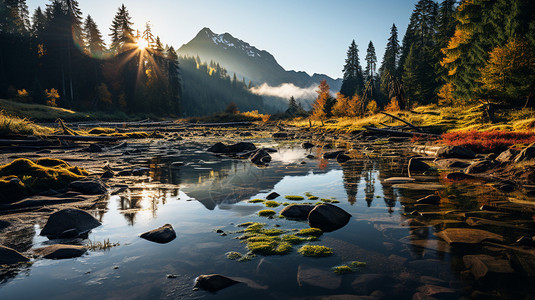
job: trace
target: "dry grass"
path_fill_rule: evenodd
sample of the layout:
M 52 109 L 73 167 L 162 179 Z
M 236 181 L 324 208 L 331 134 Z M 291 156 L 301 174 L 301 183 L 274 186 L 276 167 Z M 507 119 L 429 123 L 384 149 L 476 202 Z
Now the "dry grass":
M 33 135 L 42 136 L 47 135 L 53 133 L 53 129 L 51 128 L 37 125 L 30 121 L 26 119 L 12 116 L 1 110 L 0 115 L 0 136 L 21 135 Z
M 106 239 L 102 242 L 98 241 L 93 241 L 89 240 L 87 245 L 85 246 L 89 249 L 94 251 L 101 250 L 108 250 L 112 248 L 121 245 L 118 243 L 112 243 L 108 240 L 110 239 Z

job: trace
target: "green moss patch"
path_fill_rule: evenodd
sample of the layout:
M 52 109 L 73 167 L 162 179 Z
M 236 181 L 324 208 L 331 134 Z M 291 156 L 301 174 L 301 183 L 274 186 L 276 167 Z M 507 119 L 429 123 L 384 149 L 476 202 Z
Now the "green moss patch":
M 289 253 L 292 249 L 292 245 L 289 243 L 275 238 L 270 240 L 268 239 L 256 239 L 252 238 L 247 241 L 247 249 L 255 254 L 266 255 L 283 255 Z
M 344 266 L 337 266 L 332 268 L 333 272 L 340 275 L 351 273 L 355 272 L 355 270 L 350 267 L 346 265 L 342 265 Z
M 335 199 L 321 198 L 320 200 L 325 203 L 339 203 L 341 202 Z
M 64 161 L 50 158 L 43 158 L 33 161 L 24 158 L 20 158 L 0 167 L 0 200 L 5 201 L 14 201 L 30 195 L 36 194 L 51 189 L 59 189 L 67 187 L 73 181 L 81 179 L 87 176 L 88 172 L 84 169 L 73 166 Z
M 315 245 L 303 245 L 298 251 L 301 255 L 309 257 L 324 257 L 333 255 L 333 249 L 325 246 Z
M 264 202 L 264 205 L 267 207 L 276 207 L 280 206 L 280 203 L 276 201 L 271 200 L 269 201 Z
M 226 253 L 226 257 L 231 260 L 234 260 L 242 262 L 245 261 L 249 261 L 256 255 L 252 255 L 248 254 L 244 255 L 238 252 L 232 251 Z
M 298 231 L 297 235 L 302 236 L 307 236 L 318 237 L 322 235 L 323 233 L 324 232 L 320 229 L 316 228 L 307 228 Z
M 269 217 L 274 215 L 277 213 L 273 210 L 267 209 L 263 210 L 262 210 L 258 212 L 258 215 L 262 217 Z
M 354 261 L 352 261 L 349 265 L 352 267 L 364 267 L 366 266 L 366 262 Z
M 266 201 L 263 199 L 252 199 L 247 202 L 249 203 L 262 203 Z
M 289 200 L 298 201 L 304 200 L 304 197 L 295 195 L 286 195 L 285 198 Z

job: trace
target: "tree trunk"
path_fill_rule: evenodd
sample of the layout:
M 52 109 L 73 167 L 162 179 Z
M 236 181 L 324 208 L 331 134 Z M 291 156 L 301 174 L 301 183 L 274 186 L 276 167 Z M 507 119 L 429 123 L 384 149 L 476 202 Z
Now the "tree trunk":
M 495 123 L 494 107 L 492 103 L 491 102 L 487 102 L 485 106 L 485 110 L 489 121 L 491 123 Z

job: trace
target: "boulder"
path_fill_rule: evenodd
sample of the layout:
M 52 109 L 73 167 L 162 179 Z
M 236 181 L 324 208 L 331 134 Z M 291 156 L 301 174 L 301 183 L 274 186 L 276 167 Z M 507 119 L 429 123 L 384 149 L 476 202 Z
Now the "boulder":
M 420 286 L 417 290 L 426 297 L 418 298 L 421 299 L 458 299 L 459 295 L 456 291 L 450 288 L 437 285 L 427 284 L 426 285 Z
M 439 159 L 434 161 L 434 162 L 439 168 L 444 169 L 448 169 L 461 168 L 463 169 L 469 166 L 470 164 L 464 161 L 457 159 Z
M 337 158 L 337 156 L 344 153 L 346 151 L 334 151 L 330 152 L 327 152 L 323 154 L 323 158 L 326 159 L 330 159 Z
M 323 288 L 328 289 L 336 289 L 340 287 L 342 282 L 341 276 L 335 274 L 334 272 L 323 269 L 310 267 L 302 265 L 299 265 L 297 275 L 297 281 L 300 286 L 310 286 Z
M 494 257 L 489 255 L 483 254 L 477 255 L 466 255 L 462 258 L 465 265 L 470 271 L 476 280 L 483 278 L 485 279 L 491 276 L 498 276 L 511 274 L 515 273 L 508 260 Z
M 60 238 L 65 236 L 72 237 L 81 236 L 86 234 L 92 229 L 101 225 L 101 223 L 87 212 L 78 209 L 68 208 L 56 212 L 50 215 L 46 224 L 39 234 L 42 236 L 46 236 L 51 239 L 54 238 Z
M 467 174 L 459 172 L 454 172 L 446 175 L 446 179 L 453 180 L 459 180 L 474 179 L 474 176 Z
M 93 178 L 89 177 L 90 178 L 85 178 L 81 180 L 71 182 L 70 184 L 70 188 L 74 190 L 83 194 L 93 195 L 97 195 L 106 194 L 107 192 L 107 188 L 105 184 L 101 180 L 97 178 Z
M 211 274 L 209 275 L 201 275 L 196 278 L 194 288 L 202 289 L 211 292 L 215 292 L 233 285 L 240 282 L 224 276 L 217 274 Z
M 314 146 L 315 145 L 309 142 L 305 142 L 301 144 L 302 148 L 307 149 L 313 148 Z
M 437 157 L 442 158 L 466 158 L 470 159 L 475 158 L 475 153 L 471 150 L 467 148 L 460 146 L 447 146 L 440 148 L 437 152 Z
M 40 256 L 47 259 L 65 259 L 78 257 L 84 254 L 87 250 L 85 247 L 76 245 L 54 244 L 56 245 L 52 245 L 34 250 L 35 253 Z
M 498 164 L 497 162 L 489 160 L 481 160 L 483 161 L 478 161 L 473 163 L 465 169 L 465 173 L 468 174 L 474 174 L 483 173 L 488 171 L 496 167 Z
M 230 144 L 227 148 L 228 153 L 233 154 L 248 151 L 252 151 L 257 149 L 255 145 L 253 143 L 247 142 L 241 142 L 231 145 Z
M 220 142 L 217 143 L 207 149 L 208 152 L 217 153 L 227 153 L 228 151 L 228 147 L 224 144 Z
M 495 160 L 499 162 L 506 163 L 508 163 L 514 160 L 514 158 L 518 155 L 519 151 L 512 149 L 507 149 L 498 155 Z
M 103 150 L 101 146 L 97 144 L 90 144 L 85 150 L 88 152 L 94 153 L 103 152 Z
M 440 203 L 441 197 L 437 195 L 433 194 L 425 197 L 421 198 L 416 201 L 417 204 L 430 204 L 435 205 Z
M 272 200 L 280 196 L 281 195 L 275 192 L 272 192 L 266 196 L 267 201 L 268 200 Z
M 132 170 L 132 175 L 135 176 L 139 176 L 148 175 L 150 171 L 150 168 L 144 167 L 140 167 L 142 168 L 136 168 Z
M 410 171 L 419 172 L 424 172 L 428 171 L 431 167 L 426 163 L 421 161 L 421 160 L 415 158 L 411 158 L 409 161 L 408 168 Z
M 525 148 L 515 157 L 514 162 L 517 163 L 521 162 L 535 159 L 535 143 L 533 143 L 531 144 Z
M 314 207 L 310 212 L 308 216 L 309 225 L 313 228 L 318 228 L 325 232 L 330 232 L 339 229 L 343 227 L 350 221 L 351 215 L 344 210 L 335 205 L 329 204 L 322 204 Z
M 339 154 L 336 158 L 337 162 L 339 163 L 343 163 L 351 159 L 351 157 L 349 157 L 349 156 L 342 153 L 343 154 Z
M 100 177 L 102 179 L 107 179 L 111 178 L 115 176 L 114 172 L 110 170 L 106 170 Z
M 173 228 L 170 224 L 165 224 L 163 226 L 153 230 L 144 233 L 140 235 L 140 237 L 150 241 L 162 244 L 168 243 L 176 238 L 176 234 Z
M 314 207 L 313 205 L 301 205 L 297 204 L 295 205 L 291 205 L 287 206 L 281 210 L 280 215 L 285 217 L 285 218 L 297 220 L 307 220 L 309 214 Z
M 449 244 L 453 246 L 459 245 L 463 245 L 478 244 L 486 240 L 492 240 L 496 241 L 503 242 L 504 240 L 503 236 L 490 232 L 478 229 L 464 228 L 448 228 L 435 234 Z
M 276 133 L 275 133 L 271 136 L 274 138 L 287 138 L 289 135 L 287 133 L 283 132 L 278 132 Z
M 252 153 L 249 158 L 249 159 L 253 164 L 260 165 L 264 165 L 268 164 L 271 160 L 272 159 L 269 153 L 266 151 L 262 149 L 258 149 Z
M 26 262 L 30 260 L 29 258 L 23 255 L 17 251 L 11 248 L 0 245 L 0 265 L 5 265 L 16 264 L 20 262 Z

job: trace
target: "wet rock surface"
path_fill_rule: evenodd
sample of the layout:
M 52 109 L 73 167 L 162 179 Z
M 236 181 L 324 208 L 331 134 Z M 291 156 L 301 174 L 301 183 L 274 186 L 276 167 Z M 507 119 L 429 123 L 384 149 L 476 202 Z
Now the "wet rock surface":
M 212 274 L 210 275 L 201 275 L 197 277 L 195 281 L 194 288 L 205 290 L 211 292 L 216 292 L 236 284 L 240 283 L 240 282 L 225 276 L 217 274 Z
M 440 148 L 437 152 L 437 157 L 442 158 L 466 158 L 471 159 L 476 157 L 475 153 L 471 150 L 467 148 L 460 146 L 447 146 Z
M 70 186 L 72 189 L 81 193 L 90 195 L 103 194 L 107 193 L 107 189 L 106 186 L 100 179 L 96 178 L 87 178 L 82 180 L 71 182 Z
M 33 250 L 35 254 L 47 259 L 66 259 L 78 257 L 86 253 L 87 249 L 83 246 L 71 245 L 60 244 L 56 244 Z
M 322 204 L 318 205 L 311 210 L 308 216 L 309 225 L 313 228 L 318 228 L 325 232 L 329 232 L 334 231 L 343 227 L 350 221 L 351 215 L 342 209 L 337 206 L 330 204 Z
M 0 245 L 0 265 L 7 265 L 16 264 L 22 262 L 26 262 L 30 260 L 29 258 L 23 255 L 17 251 L 11 248 Z
M 162 244 L 168 243 L 175 239 L 176 237 L 176 233 L 173 228 L 170 224 L 165 224 L 163 226 L 153 230 L 144 233 L 140 235 L 140 237 L 150 241 Z
M 50 238 L 67 238 L 80 236 L 88 233 L 92 229 L 101 225 L 101 223 L 88 213 L 79 209 L 67 208 L 54 213 L 49 217 L 47 222 L 43 229 L 41 230 L 40 235 Z
M 314 205 L 298 204 L 294 204 L 296 205 L 290 205 L 286 207 L 281 210 L 280 215 L 285 217 L 289 219 L 302 220 L 307 220 L 310 212 L 313 208 L 314 210 Z

